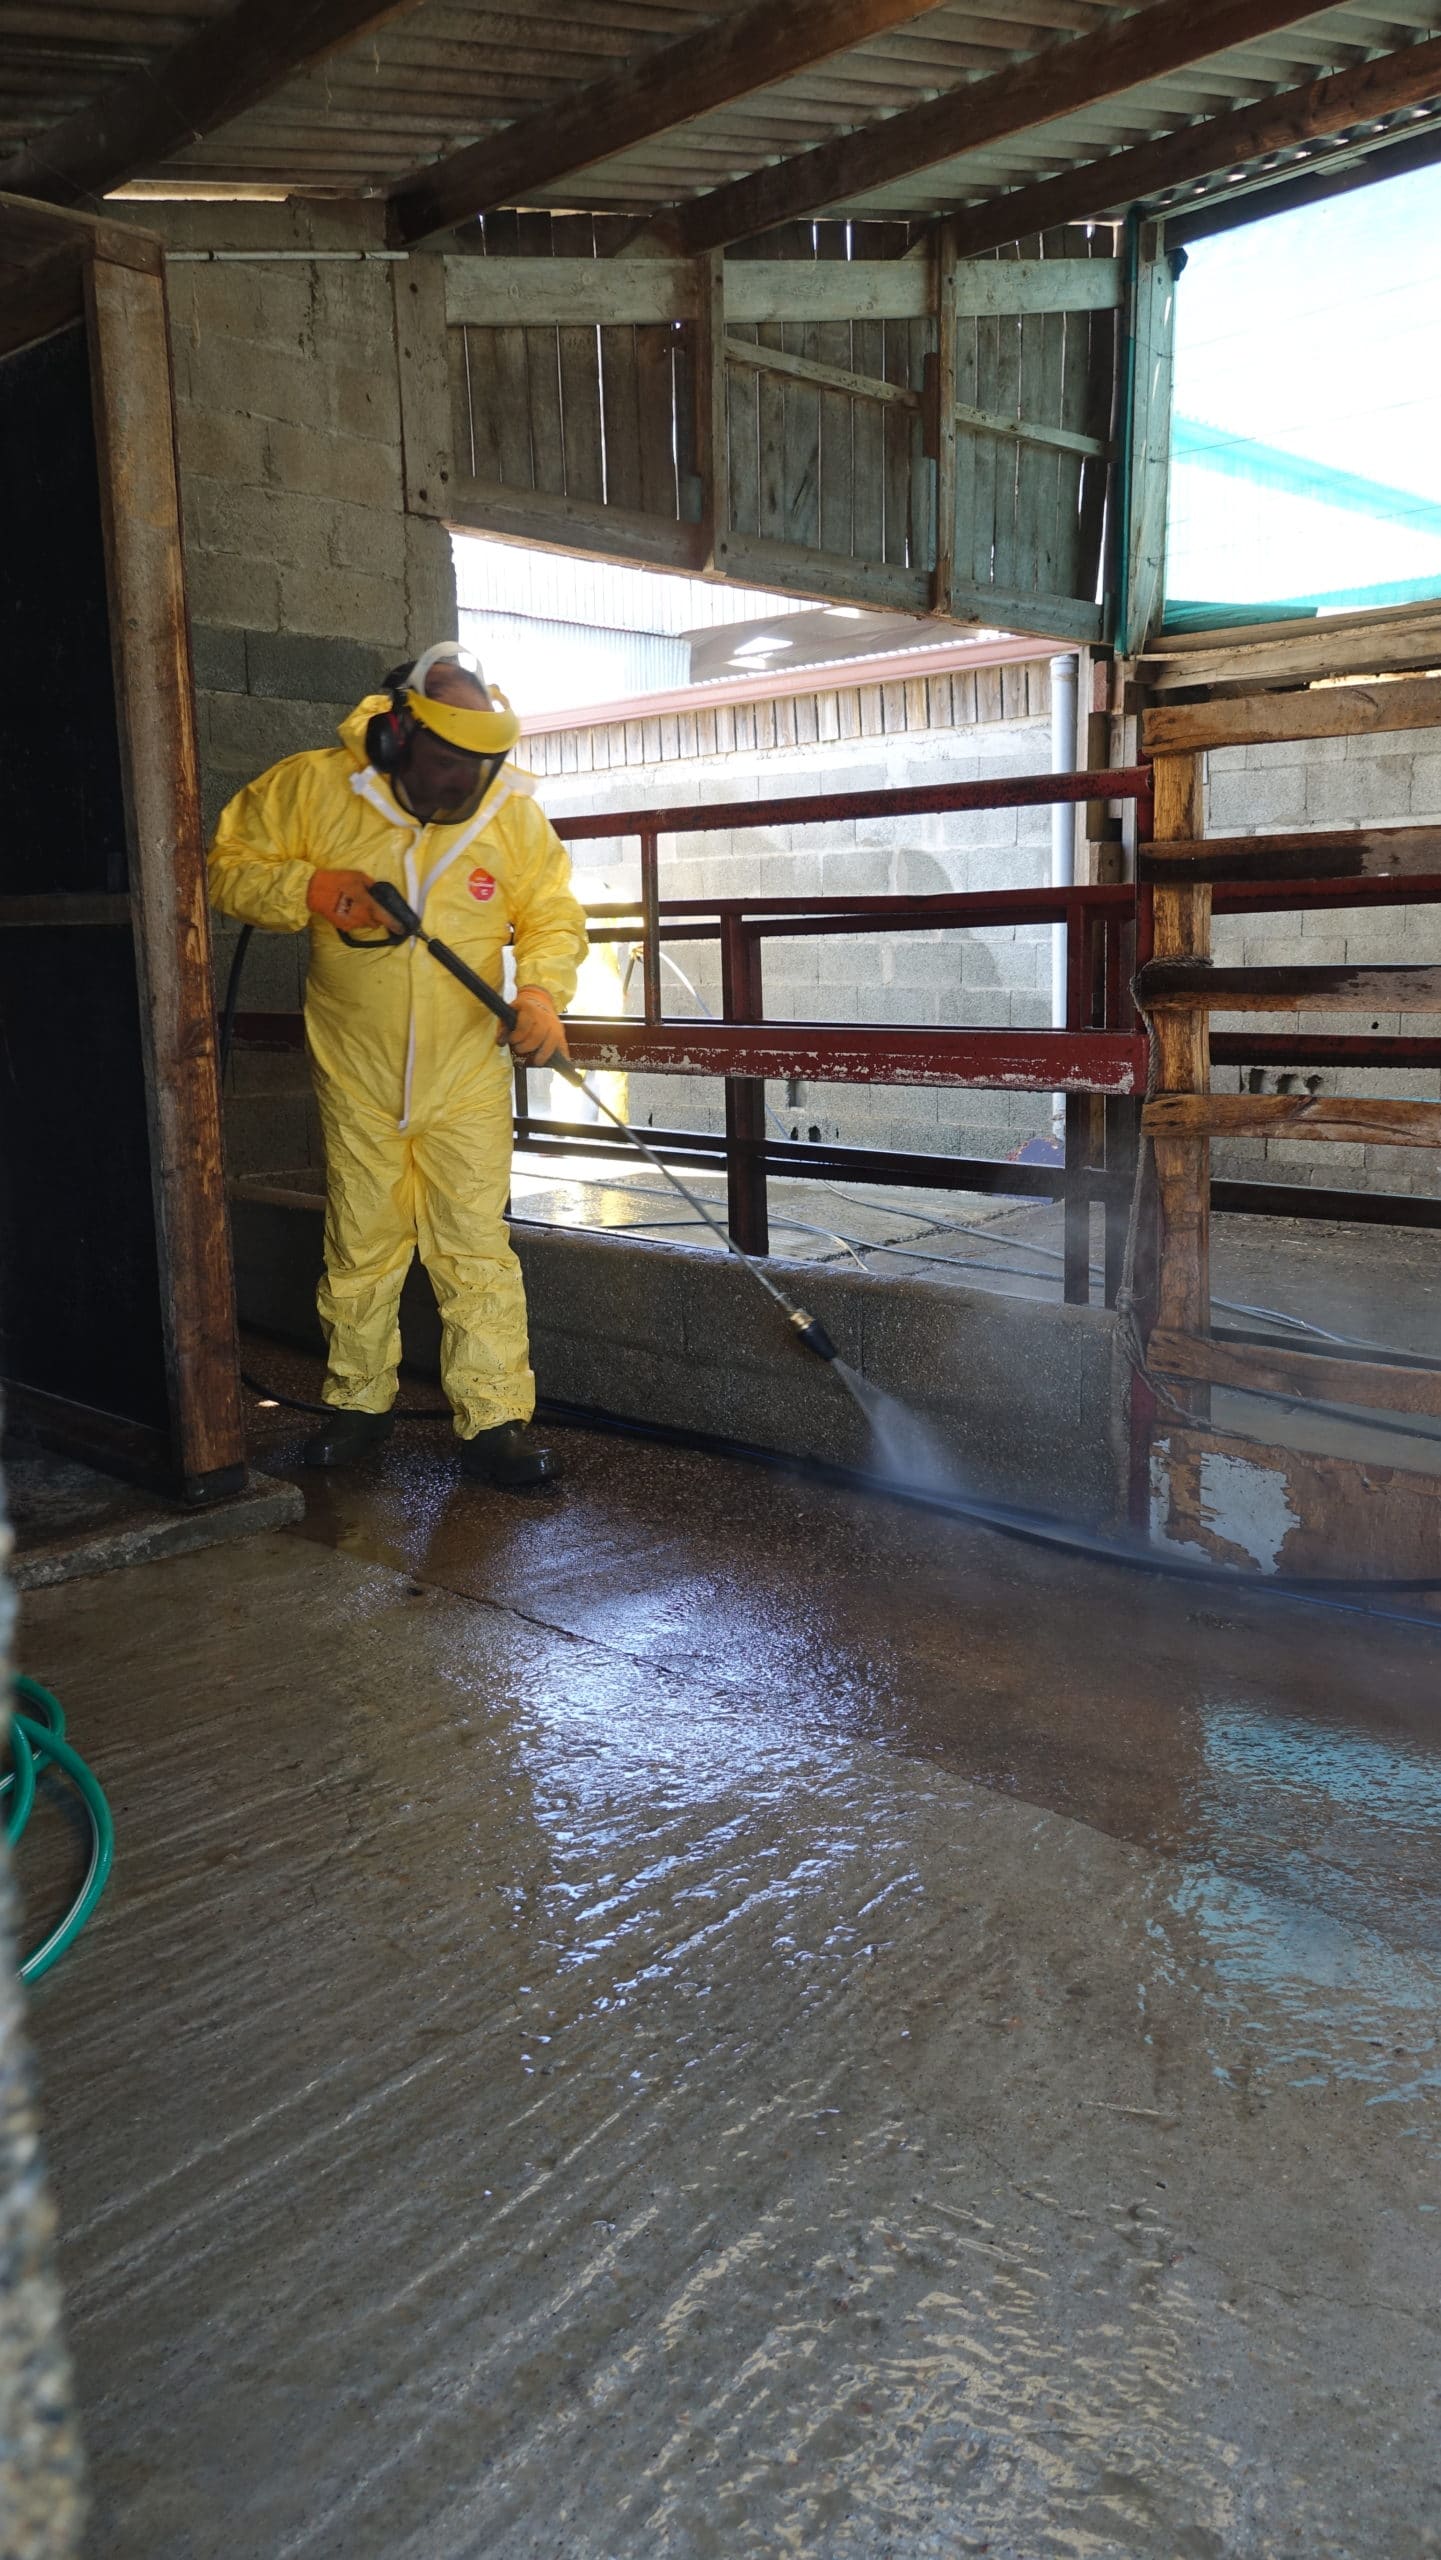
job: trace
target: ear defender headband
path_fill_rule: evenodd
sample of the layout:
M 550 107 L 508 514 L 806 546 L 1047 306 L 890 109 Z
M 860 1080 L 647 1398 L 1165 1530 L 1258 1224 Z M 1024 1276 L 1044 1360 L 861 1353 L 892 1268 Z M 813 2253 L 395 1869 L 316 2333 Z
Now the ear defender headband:
M 486 687 L 492 696 L 492 707 L 464 706 L 436 700 L 425 692 L 426 679 L 434 665 L 446 661 L 460 666 L 483 686 L 486 681 L 478 661 L 458 643 L 440 643 L 427 650 L 401 677 L 391 696 L 396 712 L 407 711 L 412 719 L 460 751 L 479 757 L 504 756 L 516 742 L 521 725 L 506 696 L 493 686 Z

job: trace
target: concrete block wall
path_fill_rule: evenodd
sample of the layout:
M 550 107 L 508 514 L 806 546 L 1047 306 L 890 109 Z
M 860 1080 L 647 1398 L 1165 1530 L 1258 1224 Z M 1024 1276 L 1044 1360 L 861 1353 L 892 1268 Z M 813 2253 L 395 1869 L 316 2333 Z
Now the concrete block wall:
M 1207 827 L 1214 834 L 1241 834 L 1362 824 L 1441 824 L 1441 732 L 1411 731 L 1378 736 L 1282 743 L 1225 750 L 1207 758 Z M 1282 966 L 1441 960 L 1441 908 L 1414 906 L 1217 918 L 1214 930 L 1214 956 L 1221 965 Z M 1436 1196 L 1441 1190 L 1441 1167 L 1433 1150 L 1246 1139 L 1215 1147 L 1217 1175 Z M 1441 1100 L 1441 1070 L 1269 1069 L 1216 1069 L 1213 1080 L 1218 1091 L 1302 1091 Z M 1441 1017 L 1317 1013 L 1304 1016 L 1305 1028 L 1318 1034 L 1378 1031 L 1441 1039 Z M 1285 1031 L 1292 1016 L 1217 1017 L 1217 1028 Z
M 914 894 L 1040 885 L 1049 879 L 1050 811 L 1000 810 L 953 815 L 710 831 L 662 840 L 662 895 Z M 921 932 L 770 941 L 764 955 L 767 1018 L 861 1023 L 1040 1027 L 1050 1021 L 1050 930 L 1023 926 L 964 933 Z M 1050 762 L 1044 661 L 1025 713 L 957 729 L 885 734 L 546 777 L 541 796 L 552 816 L 844 790 L 878 790 L 1046 771 Z M 1049 1097 L 921 1089 L 778 1083 L 767 1098 L 786 1131 L 857 1145 L 998 1157 L 1051 1130 Z M 631 1112 L 639 1125 L 716 1129 L 724 1125 L 721 1084 L 673 1077 L 632 1077 Z M 695 996 L 667 969 L 666 1006 L 679 1015 L 721 1010 L 718 946 L 705 943 L 667 946 Z M 575 872 L 580 895 L 594 901 L 636 894 L 638 871 L 634 842 L 579 845 Z M 626 1009 L 640 1011 L 637 970 Z M 544 1079 L 534 1079 L 536 1109 L 545 1108 Z
M 393 261 L 385 257 L 381 208 L 363 204 L 146 204 L 125 212 L 165 241 L 206 830 L 240 785 L 285 755 L 334 742 L 336 724 L 391 664 L 457 626 L 451 540 L 443 524 L 405 513 Z M 237 1060 L 226 1113 L 233 1169 L 319 1162 L 319 1137 L 302 1056 Z M 242 996 L 247 1009 L 294 1009 L 303 998 L 304 937 L 254 936 Z M 223 987 L 236 930 L 216 919 L 216 972 Z

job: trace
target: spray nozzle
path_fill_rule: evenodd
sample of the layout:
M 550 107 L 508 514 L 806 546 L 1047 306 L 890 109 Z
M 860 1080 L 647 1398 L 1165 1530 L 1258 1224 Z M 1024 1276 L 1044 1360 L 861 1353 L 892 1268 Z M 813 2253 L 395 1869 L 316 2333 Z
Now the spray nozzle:
M 833 1362 L 839 1358 L 837 1347 L 819 1320 L 797 1307 L 790 1312 L 789 1321 L 800 1342 L 822 1360 Z

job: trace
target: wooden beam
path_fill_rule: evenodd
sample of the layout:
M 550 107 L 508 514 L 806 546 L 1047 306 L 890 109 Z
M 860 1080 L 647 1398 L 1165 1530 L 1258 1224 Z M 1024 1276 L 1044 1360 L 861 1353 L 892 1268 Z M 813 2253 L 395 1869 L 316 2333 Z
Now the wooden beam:
M 1204 1015 L 1219 1012 L 1283 1012 L 1306 1008 L 1378 1014 L 1390 1012 L 1441 1012 L 1441 966 L 1403 964 L 1278 966 L 1231 968 L 1157 959 L 1140 970 L 1135 981 L 1136 1000 L 1147 1012 Z M 1199 897 L 1209 893 L 1197 889 L 1187 894 Z
M 938 0 L 755 0 L 755 5 L 629 60 L 622 69 L 402 180 L 392 191 L 392 244 L 405 247 L 490 209 L 534 199 L 536 191 L 907 22 L 938 6 Z
M 1157 1138 L 1236 1137 L 1289 1138 L 1385 1145 L 1441 1147 L 1441 1102 L 1308 1095 L 1163 1094 L 1145 1106 L 1141 1123 L 1146 1134 Z
M 1324 163 L 1276 174 L 1273 179 L 1220 190 L 1201 203 L 1168 211 L 1168 236 L 1177 248 L 1220 234 L 1246 223 L 1322 202 L 1435 165 L 1441 154 L 1441 130 L 1434 115 L 1427 124 L 1386 136 L 1359 140 L 1328 155 Z
M 910 387 L 834 366 L 783 350 L 728 336 L 725 348 L 727 362 L 769 375 L 792 378 L 826 387 L 855 397 L 913 408 L 919 407 L 922 394 Z
M 685 258 L 478 257 L 459 255 L 445 258 L 446 314 L 451 326 L 663 325 L 693 317 L 697 308 L 697 265 Z M 934 308 L 928 269 L 900 260 L 798 261 L 737 261 L 726 267 L 726 318 L 731 325 L 926 319 Z
M 1202 179 L 1441 95 L 1441 37 L 1417 44 L 1294 88 L 1051 178 L 965 208 L 953 217 L 961 256 L 972 256 L 1049 229 L 1123 209 L 1167 189 Z M 1252 214 L 1273 209 L 1270 196 L 1265 206 L 1252 206 Z M 1314 175 L 1324 185 L 1325 170 Z
M 1232 746 L 1396 731 L 1441 726 L 1441 677 L 1431 676 L 1366 685 L 1331 686 L 1289 693 L 1243 695 L 1235 699 L 1159 707 L 1142 715 L 1143 746 L 1147 753 L 1217 749 Z
M 954 620 L 1017 633 L 1028 632 L 1045 641 L 1097 643 L 1102 639 L 1101 606 L 1068 596 L 1056 596 L 991 587 L 973 582 L 954 580 L 951 591 L 951 610 Z
M 955 290 L 956 257 L 949 226 L 942 225 L 935 239 L 933 256 L 937 325 L 937 345 L 928 393 L 934 404 L 927 423 L 933 427 L 936 447 L 936 557 L 932 583 L 932 610 L 939 615 L 951 614 L 956 561 L 958 491 L 958 325 Z
M 1314 15 L 1306 0 L 1189 0 L 1152 0 L 1151 6 L 1064 43 L 1053 43 L 1007 68 L 694 199 L 672 219 L 680 247 L 693 252 L 750 237 L 844 201 L 851 202 L 926 168 L 1077 111 Z
M 1203 635 L 1160 636 L 1140 661 L 1139 680 L 1149 693 L 1194 690 L 1264 690 L 1267 686 L 1304 685 L 1318 678 L 1362 677 L 1424 669 L 1441 664 L 1441 601 L 1303 620 L 1293 617 L 1265 625 L 1249 625 Z
M 207 22 L 164 57 L 128 74 L 91 104 L 41 133 L 33 143 L 0 165 L 0 188 L 64 205 L 95 204 L 127 179 L 152 172 L 173 155 L 260 102 L 294 75 L 409 11 L 412 0 L 240 0 L 224 14 Z
M 995 260 L 957 265 L 954 281 L 956 316 L 972 318 L 1117 309 L 1123 300 L 1122 262 L 1116 258 L 1074 259 L 1059 257 L 1041 260 Z
M 1113 448 L 1101 439 L 1063 428 L 1026 422 L 958 403 L 955 413 L 958 424 L 977 432 L 1097 458 L 1109 458 Z
M 1237 837 L 1215 837 L 1164 844 L 1144 843 L 1137 848 L 1137 876 L 1141 883 L 1343 879 L 1404 877 L 1423 878 L 1441 877 L 1441 826 L 1304 832 Z
M 703 529 L 699 524 L 507 484 L 480 482 L 458 477 L 452 482 L 441 513 L 456 529 L 487 531 L 542 548 L 572 553 L 578 551 L 699 575 L 705 565 Z
M 1277 1344 L 1273 1346 L 1157 1330 L 1148 1343 L 1148 1364 L 1162 1376 L 1239 1389 L 1249 1388 L 1302 1403 L 1316 1401 L 1429 1416 L 1441 1415 L 1441 1367 L 1395 1365 L 1368 1360 L 1340 1358 Z
M 696 466 L 702 494 L 703 566 L 711 570 L 730 526 L 727 361 L 723 257 L 714 251 L 699 263 L 698 295 L 699 315 L 694 334 L 694 364 L 693 369 Z

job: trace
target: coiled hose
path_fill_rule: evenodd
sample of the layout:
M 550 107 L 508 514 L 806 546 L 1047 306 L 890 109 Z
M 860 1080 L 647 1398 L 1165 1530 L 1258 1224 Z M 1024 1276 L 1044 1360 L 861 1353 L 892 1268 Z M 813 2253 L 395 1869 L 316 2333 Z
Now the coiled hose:
M 14 1705 L 9 1724 L 10 1771 L 0 1781 L 0 1797 L 9 1797 L 5 1818 L 6 1838 L 12 1846 L 22 1838 L 34 1807 L 38 1773 L 49 1765 L 70 1783 L 83 1806 L 90 1828 L 90 1857 L 83 1885 L 63 1918 L 19 1966 L 20 1980 L 33 1984 L 70 1948 L 101 1899 L 114 1859 L 114 1826 L 107 1799 L 92 1771 L 66 1739 L 66 1719 L 58 1700 L 35 1680 L 17 1674 L 13 1681 Z

